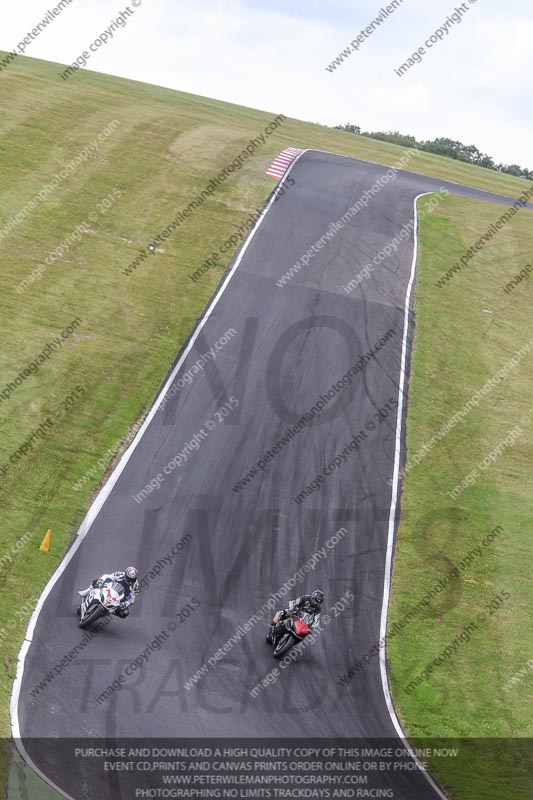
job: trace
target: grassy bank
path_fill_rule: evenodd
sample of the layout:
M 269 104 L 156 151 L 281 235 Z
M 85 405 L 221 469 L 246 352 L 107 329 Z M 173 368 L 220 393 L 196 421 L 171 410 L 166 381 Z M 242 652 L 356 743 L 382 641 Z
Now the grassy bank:
M 98 461 L 117 448 L 147 409 L 172 360 L 209 299 L 230 257 L 225 256 L 196 283 L 188 278 L 262 204 L 275 183 L 264 174 L 273 156 L 286 146 L 315 147 L 393 165 L 403 153 L 399 147 L 306 123 L 287 119 L 169 239 L 128 277 L 123 271 L 145 246 L 253 139 L 260 135 L 278 112 L 266 113 L 81 70 L 65 84 L 59 77 L 60 66 L 20 57 L 0 75 L 0 96 L 3 112 L 0 122 L 0 230 L 15 216 L 13 228 L 0 236 L 0 316 L 2 323 L 0 390 L 24 376 L 0 404 L 2 482 L 0 492 L 2 574 L 0 617 L 7 621 L 2 629 L 3 668 L 0 679 L 0 732 L 9 736 L 8 703 L 18 650 L 37 595 L 60 560 L 86 510 L 104 470 Z M 522 180 L 422 153 L 410 161 L 411 170 L 516 196 L 528 185 Z M 469 216 L 455 225 L 439 213 L 425 223 L 422 256 L 428 261 L 441 251 L 442 235 L 459 248 L 476 224 L 468 204 Z M 468 354 L 480 365 L 489 318 L 482 315 L 470 332 L 475 341 L 462 345 L 455 366 L 467 381 L 475 375 L 463 372 Z M 453 277 L 450 288 L 419 295 L 421 343 L 424 320 L 464 286 L 465 276 Z M 494 515 L 506 529 L 500 561 L 515 564 L 512 520 L 498 510 Z M 439 351 L 444 363 L 451 338 L 466 329 L 454 305 Z M 396 596 L 403 596 L 402 575 L 415 551 L 404 526 Z M 414 392 L 410 430 L 426 434 Z M 64 250 L 32 283 L 28 277 L 58 247 Z M 52 528 L 52 545 L 48 554 L 37 550 L 46 529 Z M 508 253 L 519 262 L 525 241 L 508 243 Z M 416 729 L 418 710 L 412 697 L 404 710 Z M 55 189 L 50 181 L 73 162 L 77 164 Z M 40 364 L 40 357 L 57 336 L 61 345 Z M 10 614 L 14 596 L 23 612 L 18 619 Z M 424 719 L 429 727 L 441 719 L 437 709 Z M 61 334 L 75 318 L 81 321 L 66 339 Z M 89 155 L 78 165 L 77 155 L 94 142 Z M 509 342 L 505 336 L 496 348 L 495 361 Z M 444 404 L 451 370 L 442 379 Z M 16 216 L 33 201 L 34 205 L 19 223 Z M 455 460 L 452 452 L 447 475 L 452 480 Z M 520 302 L 519 288 L 508 302 Z M 399 684 L 403 678 L 403 664 L 398 664 Z M 511 324 L 517 326 L 518 318 L 510 311 Z M 430 358 L 419 348 L 416 358 Z M 85 231 L 74 240 L 77 225 Z
M 390 625 L 403 623 L 403 632 L 390 640 L 389 652 L 394 700 L 408 731 L 415 736 L 491 738 L 492 742 L 472 742 L 463 748 L 463 757 L 439 762 L 435 770 L 445 785 L 456 790 L 449 796 L 515 800 L 531 796 L 524 765 L 524 748 L 497 740 L 532 736 L 531 707 L 525 700 L 531 687 L 531 669 L 520 682 L 508 683 L 530 659 L 532 591 L 526 564 L 530 549 L 531 513 L 530 467 L 533 455 L 531 424 L 533 417 L 530 382 L 533 345 L 531 338 L 531 282 L 524 278 L 506 293 L 503 287 L 533 260 L 533 232 L 531 212 L 521 212 L 470 262 L 441 289 L 435 282 L 502 213 L 497 207 L 449 197 L 434 213 L 421 215 L 420 252 L 416 290 L 416 329 L 407 424 L 408 468 L 403 481 L 402 516 L 395 559 Z M 465 406 L 466 412 L 434 446 L 430 440 Z M 506 369 L 493 384 L 489 383 L 502 367 Z M 445 652 L 442 664 L 431 663 Z M 466 403 L 484 388 L 470 407 Z M 477 475 L 460 484 L 477 468 Z

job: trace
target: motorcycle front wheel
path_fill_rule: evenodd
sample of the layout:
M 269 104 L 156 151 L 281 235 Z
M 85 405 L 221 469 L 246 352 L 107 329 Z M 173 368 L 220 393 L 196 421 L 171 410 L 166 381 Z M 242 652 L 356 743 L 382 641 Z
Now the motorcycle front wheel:
M 273 654 L 274 658 L 278 659 L 282 658 L 295 643 L 293 636 L 288 632 L 281 637 L 274 650 Z
M 105 612 L 104 608 L 100 604 L 95 604 L 88 612 L 84 617 L 79 623 L 79 628 L 85 628 L 90 624 L 94 622 L 102 616 Z

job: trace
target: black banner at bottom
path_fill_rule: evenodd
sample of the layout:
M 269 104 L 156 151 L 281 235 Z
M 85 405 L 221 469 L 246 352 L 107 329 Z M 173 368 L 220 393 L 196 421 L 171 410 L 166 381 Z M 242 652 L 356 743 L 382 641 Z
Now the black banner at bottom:
M 295 798 L 299 800 L 309 798 L 393 798 L 397 800 L 441 800 L 446 797 L 468 800 L 524 800 L 533 796 L 532 765 L 532 739 L 413 739 L 408 743 L 398 739 L 219 739 L 25 739 L 15 744 L 51 784 L 72 800 L 150 800 L 182 798 Z

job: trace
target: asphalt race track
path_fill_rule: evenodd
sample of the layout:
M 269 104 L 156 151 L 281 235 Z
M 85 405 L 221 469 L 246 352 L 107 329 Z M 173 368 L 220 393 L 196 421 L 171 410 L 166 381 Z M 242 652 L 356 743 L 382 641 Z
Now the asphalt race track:
M 415 197 L 442 188 L 469 198 L 510 205 L 511 199 L 401 171 L 282 288 L 275 283 L 388 168 L 316 151 L 307 151 L 292 166 L 285 194 L 273 201 L 245 249 L 238 267 L 206 319 L 173 384 L 233 329 L 213 359 L 206 359 L 156 412 L 119 472 L 112 476 L 109 494 L 79 545 L 47 595 L 29 636 L 12 706 L 15 735 L 20 734 L 33 764 L 70 797 L 102 799 L 133 796 L 126 771 L 105 779 L 42 745 L 41 737 L 94 738 L 234 737 L 244 739 L 398 737 L 398 731 L 385 698 L 380 657 L 374 657 L 343 686 L 337 682 L 379 639 L 386 572 L 393 471 L 407 291 L 413 265 L 414 239 L 412 233 L 350 295 L 343 289 L 414 217 Z M 309 573 L 284 599 L 321 587 L 327 596 L 323 609 L 328 619 L 314 642 L 278 678 L 253 696 L 249 693 L 277 664 L 264 640 L 267 618 L 250 628 L 218 661 L 213 654 L 317 553 Z M 123 568 L 132 562 L 147 579 L 128 620 L 114 619 L 61 667 L 53 669 L 84 638 L 74 614 L 76 592 L 102 571 Z M 441 796 L 421 770 L 383 776 L 383 786 L 393 787 L 395 800 L 432 800 Z M 314 407 L 322 395 L 327 401 L 308 423 L 271 452 L 289 428 Z M 327 477 L 322 472 L 351 440 L 355 445 Z M 211 657 L 214 664 L 189 690 L 184 686 Z M 412 321 L 409 313 L 405 362 L 408 369 Z M 255 466 L 256 474 L 236 492 L 233 487 Z M 353 365 L 358 365 L 352 379 L 339 384 Z M 181 451 L 181 465 L 167 467 Z M 134 499 L 152 481 L 151 491 Z M 50 672 L 54 677 L 34 691 Z M 99 700 L 115 680 L 116 688 Z

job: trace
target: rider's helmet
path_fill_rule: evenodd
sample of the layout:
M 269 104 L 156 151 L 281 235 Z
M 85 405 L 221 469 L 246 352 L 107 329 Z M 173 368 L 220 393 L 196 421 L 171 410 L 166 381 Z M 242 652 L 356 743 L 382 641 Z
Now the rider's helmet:
M 133 584 L 137 581 L 138 573 L 137 569 L 134 567 L 127 567 L 125 571 L 125 577 L 128 582 L 128 583 Z
M 310 597 L 310 604 L 315 608 L 319 606 L 323 603 L 324 599 L 324 593 L 320 590 L 314 590 Z

